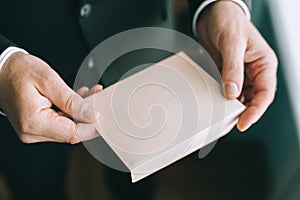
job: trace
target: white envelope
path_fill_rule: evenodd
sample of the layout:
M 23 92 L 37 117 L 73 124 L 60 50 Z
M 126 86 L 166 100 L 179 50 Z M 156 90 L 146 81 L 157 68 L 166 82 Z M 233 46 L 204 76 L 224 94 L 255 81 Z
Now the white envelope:
M 205 71 L 183 52 L 179 52 L 113 85 L 96 94 L 86 98 L 86 101 L 95 106 L 100 112 L 101 116 L 97 122 L 93 124 L 101 136 L 131 172 L 132 182 L 136 182 L 199 149 L 223 136 L 233 128 L 237 121 L 238 117 L 245 108 L 238 100 L 227 100 L 222 93 L 221 85 L 205 72 Z

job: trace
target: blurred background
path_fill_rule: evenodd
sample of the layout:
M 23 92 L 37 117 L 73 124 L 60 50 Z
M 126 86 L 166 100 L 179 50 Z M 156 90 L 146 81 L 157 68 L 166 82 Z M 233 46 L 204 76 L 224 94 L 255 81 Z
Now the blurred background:
M 300 58 L 298 49 L 300 44 L 300 28 L 298 20 L 300 16 L 300 2 L 293 0 L 271 0 L 267 1 L 259 0 L 252 0 L 252 20 L 275 51 L 279 57 L 278 87 L 276 99 L 262 119 L 245 133 L 240 133 L 235 129 L 230 134 L 219 140 L 212 152 L 203 159 L 198 158 L 197 152 L 153 175 L 144 181 L 151 182 L 151 199 L 158 200 L 196 199 L 217 200 L 254 199 L 258 200 L 265 199 L 275 200 L 280 199 L 300 199 L 300 161 L 299 163 L 300 106 L 297 101 L 300 95 Z M 106 181 L 106 173 L 117 173 L 113 170 L 110 170 L 92 157 L 82 145 L 77 145 L 72 152 L 69 161 L 67 174 L 65 174 L 66 182 L 67 199 L 75 200 L 90 199 L 113 199 L 113 193 L 123 185 L 108 185 Z M 187 0 L 173 0 L 174 13 L 177 23 L 177 30 L 187 33 L 191 31 L 190 17 L 187 12 Z M 15 195 L 10 192 L 9 186 L 0 175 L 0 200 L 9 200 Z M 130 175 L 125 173 L 126 181 L 130 182 Z M 139 197 L 143 191 L 135 195 L 137 199 L 144 199 Z M 144 184 L 142 180 L 138 185 Z M 126 190 L 126 186 L 121 189 Z

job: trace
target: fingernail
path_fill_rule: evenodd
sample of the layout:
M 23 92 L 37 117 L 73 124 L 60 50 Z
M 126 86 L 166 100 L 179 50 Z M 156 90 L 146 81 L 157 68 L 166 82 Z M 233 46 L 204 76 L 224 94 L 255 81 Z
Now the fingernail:
M 245 132 L 246 130 L 250 128 L 251 125 L 248 125 L 244 126 L 240 127 L 242 126 L 238 126 L 238 130 L 241 132 Z
M 238 87 L 236 83 L 232 82 L 229 82 L 225 84 L 225 89 L 226 97 L 234 97 L 234 98 L 238 96 Z
M 92 121 L 98 118 L 100 114 L 98 111 L 96 111 L 94 107 L 88 104 L 86 104 L 85 106 L 84 104 L 83 111 L 83 117 L 89 120 L 93 120 Z

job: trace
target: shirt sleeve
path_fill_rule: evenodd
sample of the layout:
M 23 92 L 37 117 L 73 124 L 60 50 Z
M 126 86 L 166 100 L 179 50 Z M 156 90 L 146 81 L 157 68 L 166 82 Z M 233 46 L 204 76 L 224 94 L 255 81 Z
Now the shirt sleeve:
M 193 17 L 192 23 L 192 27 L 194 36 L 196 36 L 197 35 L 196 26 L 198 18 L 201 12 L 209 5 L 219 0 L 189 0 L 189 7 Z M 239 5 L 243 10 L 245 14 L 249 21 L 251 19 L 251 15 L 250 11 L 251 1 L 247 0 L 246 1 L 240 0 L 230 0 L 233 2 Z
M 27 54 L 28 54 L 28 52 L 21 48 L 16 47 L 12 46 L 10 46 L 6 48 L 0 55 L 0 72 L 2 68 L 2 67 L 6 61 L 13 53 L 20 52 Z
M 28 54 L 26 50 L 17 47 L 17 45 L 6 38 L 4 36 L 0 35 L 0 70 L 5 62 L 9 57 L 11 55 L 16 52 L 22 52 Z M 3 112 L 1 108 L 0 109 L 0 115 L 6 116 L 4 112 Z

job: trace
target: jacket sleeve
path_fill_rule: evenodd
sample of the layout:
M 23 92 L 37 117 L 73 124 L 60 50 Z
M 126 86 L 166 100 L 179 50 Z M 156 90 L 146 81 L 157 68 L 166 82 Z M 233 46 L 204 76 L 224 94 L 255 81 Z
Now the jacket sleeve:
M 197 9 L 200 5 L 200 4 L 204 2 L 206 0 L 188 0 L 188 4 L 189 10 L 192 16 L 193 16 Z
M 0 34 L 0 54 L 7 48 L 10 46 L 17 46 L 16 44 L 11 41 Z

